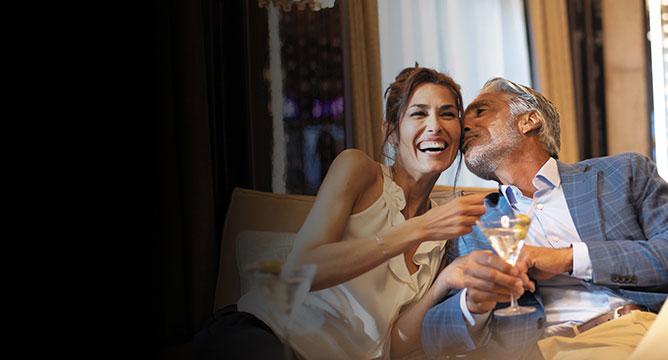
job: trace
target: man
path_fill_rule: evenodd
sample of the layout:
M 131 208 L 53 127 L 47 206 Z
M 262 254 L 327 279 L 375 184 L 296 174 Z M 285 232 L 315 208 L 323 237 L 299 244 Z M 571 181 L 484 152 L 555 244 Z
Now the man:
M 572 165 L 556 161 L 560 144 L 559 115 L 556 107 L 540 93 L 502 78 L 496 78 L 487 82 L 478 96 L 465 110 L 462 148 L 468 168 L 479 177 L 499 182 L 499 192 L 486 197 L 487 212 L 482 219 L 525 214 L 531 218 L 531 226 L 515 268 L 510 267 L 492 253 L 487 239 L 477 227 L 470 234 L 449 243 L 448 260 L 464 255 L 461 281 L 463 290 L 451 292 L 448 298 L 428 311 L 423 322 L 421 337 L 425 352 L 431 357 L 468 353 L 469 357 L 497 359 L 522 358 L 594 358 L 602 356 L 608 359 L 630 352 L 656 316 L 668 293 L 668 184 L 658 176 L 655 164 L 642 155 L 630 153 L 587 160 Z M 509 317 L 494 316 L 493 309 L 507 307 L 510 294 L 520 297 L 519 304 L 534 306 L 537 310 L 531 314 Z

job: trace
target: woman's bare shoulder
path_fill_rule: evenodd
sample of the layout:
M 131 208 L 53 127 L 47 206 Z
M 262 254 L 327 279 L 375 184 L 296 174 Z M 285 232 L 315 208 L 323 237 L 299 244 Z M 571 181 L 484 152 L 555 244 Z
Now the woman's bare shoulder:
M 379 164 L 373 160 L 363 151 L 356 149 L 346 149 L 337 156 L 332 164 L 332 168 L 336 168 L 335 171 L 341 171 L 346 173 L 362 183 L 375 180 L 379 171 Z
M 341 191 L 351 191 L 358 194 L 372 187 L 377 181 L 379 176 L 381 176 L 379 164 L 371 159 L 366 153 L 357 149 L 346 149 L 336 156 L 329 169 L 321 187 Z

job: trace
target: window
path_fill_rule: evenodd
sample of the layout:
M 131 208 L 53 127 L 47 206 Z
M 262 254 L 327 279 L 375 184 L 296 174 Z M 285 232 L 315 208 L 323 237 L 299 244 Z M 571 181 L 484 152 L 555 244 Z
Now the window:
M 276 193 L 308 194 L 315 195 L 334 157 L 346 147 L 344 103 L 343 44 L 339 6 L 315 11 L 294 8 L 290 11 L 280 10 L 273 6 L 267 6 L 269 27 L 269 68 L 266 72 L 269 81 L 273 126 L 272 167 L 272 191 Z
M 433 68 L 449 75 L 461 86 L 464 105 L 470 103 L 487 80 L 497 76 L 505 77 L 522 84 L 532 87 L 531 69 L 523 0 L 448 1 L 430 0 L 412 1 L 384 0 L 378 2 L 382 79 L 383 91 L 392 81 L 402 68 L 414 66 L 417 61 L 420 66 Z M 467 187 L 496 187 L 498 183 L 480 179 L 463 166 L 457 185 Z M 441 185 L 453 185 L 456 168 L 453 166 L 442 174 L 437 183 Z
M 651 59 L 652 87 L 653 97 L 652 122 L 653 150 L 654 159 L 658 167 L 658 172 L 664 179 L 668 180 L 668 83 L 668 0 L 647 0 L 648 15 L 650 32 L 649 32 Z

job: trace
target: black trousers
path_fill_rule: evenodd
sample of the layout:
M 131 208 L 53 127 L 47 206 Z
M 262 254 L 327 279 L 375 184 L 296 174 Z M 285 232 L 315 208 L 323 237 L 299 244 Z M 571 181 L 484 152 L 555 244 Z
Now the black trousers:
M 235 359 L 264 359 L 271 360 L 276 359 L 285 360 L 284 345 L 266 324 L 250 313 L 238 312 L 236 305 L 230 305 L 215 312 L 205 323 L 201 330 L 193 336 L 191 347 L 191 356 L 192 360 Z M 296 359 L 295 352 L 291 352 L 292 359 Z

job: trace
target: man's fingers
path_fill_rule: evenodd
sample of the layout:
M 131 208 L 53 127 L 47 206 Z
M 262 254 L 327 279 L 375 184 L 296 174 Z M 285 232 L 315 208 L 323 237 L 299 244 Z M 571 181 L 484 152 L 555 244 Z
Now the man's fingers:
M 521 273 L 520 276 L 520 278 L 522 281 L 524 288 L 532 292 L 535 292 L 535 283 L 529 279 L 529 278 L 526 273 Z
M 521 281 L 517 278 L 514 279 L 512 285 L 509 287 L 501 285 L 493 281 L 488 280 L 475 277 L 471 276 L 473 277 L 468 277 L 465 283 L 467 288 L 498 295 L 508 296 L 519 291 L 518 289 L 521 288 Z
M 518 277 L 509 275 L 490 268 L 478 267 L 471 272 L 472 277 L 480 280 L 485 283 L 480 283 L 476 282 L 477 285 L 481 286 L 481 289 L 491 291 L 502 294 L 518 293 L 522 293 L 524 290 L 522 282 Z M 480 285 L 486 283 L 493 283 L 493 287 L 486 285 Z
M 505 295 L 484 291 L 474 288 L 468 288 L 467 293 L 467 300 L 470 300 L 476 303 L 495 302 L 509 302 L 510 298 L 510 295 Z
M 507 263 L 500 257 L 496 255 L 490 251 L 480 251 L 475 254 L 475 260 L 478 264 L 487 266 L 492 267 L 504 273 L 509 274 L 513 276 L 517 276 L 519 274 L 517 270 L 511 265 Z

